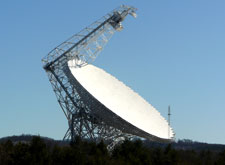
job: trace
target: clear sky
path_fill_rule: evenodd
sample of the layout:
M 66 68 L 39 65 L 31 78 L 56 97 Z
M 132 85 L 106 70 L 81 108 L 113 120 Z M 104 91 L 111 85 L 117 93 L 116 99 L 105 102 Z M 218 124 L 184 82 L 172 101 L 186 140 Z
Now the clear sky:
M 57 139 L 62 139 L 68 127 L 66 118 L 61 110 L 46 74 L 42 68 L 41 59 L 56 46 L 68 38 L 121 4 L 134 5 L 138 10 L 137 20 L 129 16 L 124 23 L 124 30 L 115 34 L 97 59 L 94 64 L 110 73 L 132 88 L 154 106 L 167 119 L 167 106 L 171 104 L 171 123 L 176 133 L 176 139 L 190 139 L 204 142 L 225 144 L 225 41 L 225 0 L 169 0 L 81 0 L 68 0 L 64 1 L 58 0 L 41 0 L 37 1 L 25 0 L 18 1 L 0 1 L 0 8 L 0 85 L 0 137 L 24 134 L 37 134 Z

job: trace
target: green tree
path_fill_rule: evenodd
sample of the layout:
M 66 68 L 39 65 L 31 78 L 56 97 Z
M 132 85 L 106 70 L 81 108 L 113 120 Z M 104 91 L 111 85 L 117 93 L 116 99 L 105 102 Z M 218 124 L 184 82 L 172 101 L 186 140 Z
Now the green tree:
M 14 164 L 22 165 L 27 164 L 29 164 L 31 160 L 31 155 L 29 151 L 29 145 L 24 143 L 18 142 L 20 143 L 17 143 L 14 147 L 14 151 L 12 155 L 13 163 Z
M 218 158 L 215 164 L 218 165 L 225 165 L 225 150 L 223 151 L 218 154 Z
M 146 147 L 145 148 L 140 140 L 138 140 L 134 142 L 130 142 L 132 141 L 125 140 L 121 145 L 115 148 L 112 155 L 114 159 L 126 164 L 151 164 L 150 156 L 149 151 Z
M 31 160 L 31 164 L 49 164 L 50 160 L 49 155 L 49 150 L 48 150 L 46 145 L 44 141 L 38 136 L 34 136 L 31 142 L 30 147 Z
M 13 164 L 13 159 L 12 157 L 13 151 L 14 147 L 13 149 L 13 144 L 11 140 L 7 140 L 6 142 L 1 144 L 0 151 L 0 164 Z
M 178 162 L 178 156 L 177 151 L 173 149 L 171 144 L 168 144 L 166 148 L 165 147 L 164 156 L 165 160 L 164 158 L 164 163 L 168 165 L 176 165 Z

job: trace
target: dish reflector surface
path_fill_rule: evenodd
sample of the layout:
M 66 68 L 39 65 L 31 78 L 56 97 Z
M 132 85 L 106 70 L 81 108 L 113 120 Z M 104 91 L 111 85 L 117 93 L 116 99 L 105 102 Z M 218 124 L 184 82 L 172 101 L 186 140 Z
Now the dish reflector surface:
M 129 123 L 141 130 L 149 134 L 157 137 L 163 139 L 171 139 L 174 137 L 174 133 L 171 127 L 170 128 L 168 125 L 168 123 L 160 114 L 156 109 L 140 96 L 130 88 L 120 81 L 111 75 L 107 73 L 103 70 L 97 67 L 90 64 L 80 68 L 74 67 L 73 61 L 69 61 L 68 64 L 70 70 L 75 79 L 96 99 L 100 102 L 111 111 Z M 170 134 L 168 138 L 168 127 L 170 130 Z

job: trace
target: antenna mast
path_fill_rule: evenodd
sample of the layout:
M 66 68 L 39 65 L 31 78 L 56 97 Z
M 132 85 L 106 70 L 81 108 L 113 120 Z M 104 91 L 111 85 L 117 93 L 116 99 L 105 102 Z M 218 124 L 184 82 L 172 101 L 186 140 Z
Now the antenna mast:
M 170 138 L 170 118 L 171 114 L 170 109 L 170 104 L 168 107 L 168 138 Z

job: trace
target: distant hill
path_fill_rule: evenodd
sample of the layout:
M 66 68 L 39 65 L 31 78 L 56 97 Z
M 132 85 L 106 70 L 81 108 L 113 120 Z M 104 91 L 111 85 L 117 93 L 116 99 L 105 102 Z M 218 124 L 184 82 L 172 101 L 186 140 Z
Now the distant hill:
M 211 144 L 199 142 L 194 141 L 187 139 L 182 139 L 184 140 L 179 140 L 176 142 L 171 143 L 172 148 L 176 149 L 177 150 L 191 150 L 198 151 L 207 150 L 215 152 L 220 152 L 225 150 L 225 145 L 221 144 Z M 165 143 L 160 143 L 148 141 L 146 141 L 148 140 L 144 141 L 144 145 L 151 148 L 152 147 L 158 147 L 165 148 L 169 145 Z
M 176 150 L 191 150 L 198 151 L 207 150 L 215 152 L 220 152 L 225 150 L 225 145 L 221 144 L 211 144 L 199 142 L 197 142 L 187 139 L 183 139 L 185 140 L 179 140 L 176 142 L 171 143 L 172 148 L 173 148 Z M 5 142 L 8 140 L 10 140 L 14 143 L 22 142 L 29 143 L 35 135 L 26 135 L 22 134 L 22 135 L 15 136 L 17 135 L 0 138 L 0 143 Z M 55 140 L 51 138 L 45 137 L 40 136 L 46 143 L 51 145 L 58 144 L 56 145 L 64 146 L 69 145 L 70 141 Z M 144 140 L 143 142 L 144 146 L 145 146 L 149 148 L 155 148 L 159 147 L 162 148 L 166 148 L 168 145 L 168 143 L 161 143 Z
M 33 138 L 34 137 L 38 135 L 27 135 L 23 134 L 21 135 L 8 136 L 6 137 L 0 138 L 0 143 L 5 142 L 9 140 L 10 140 L 14 143 L 22 142 L 27 143 L 31 142 L 31 141 Z M 41 139 L 44 140 L 45 143 L 48 144 L 52 145 L 56 144 L 60 146 L 69 145 L 69 141 L 55 140 L 51 138 L 47 137 L 40 136 Z
M 25 135 L 23 134 L 21 135 L 8 136 L 6 137 L 0 138 L 0 142 L 4 142 L 8 140 L 11 140 L 13 142 L 22 142 L 20 141 L 25 142 L 30 142 L 34 136 L 37 136 L 35 135 Z M 40 137 L 44 140 L 49 141 L 53 141 L 55 140 L 47 137 Z

